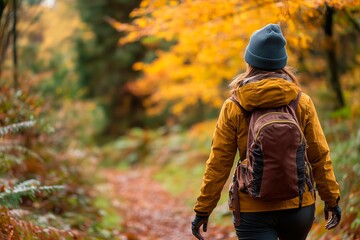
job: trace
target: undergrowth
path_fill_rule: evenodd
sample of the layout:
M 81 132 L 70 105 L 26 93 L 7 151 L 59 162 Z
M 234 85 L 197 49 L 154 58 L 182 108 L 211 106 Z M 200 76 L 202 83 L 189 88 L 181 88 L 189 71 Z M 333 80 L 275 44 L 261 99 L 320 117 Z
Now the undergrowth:
M 36 153 L 22 146 L 13 138 L 6 137 L 11 133 L 18 132 L 22 129 L 32 127 L 35 122 L 33 121 L 28 121 L 11 124 L 0 128 L 0 137 L 2 141 L 0 143 L 1 162 L 0 175 L 0 204 L 2 207 L 0 213 L 0 222 L 2 239 L 53 239 L 57 236 L 58 240 L 61 236 L 67 237 L 76 236 L 72 232 L 68 232 L 48 226 L 42 227 L 33 223 L 32 221 L 24 220 L 24 216 L 31 213 L 28 211 L 21 211 L 20 204 L 26 199 L 34 200 L 38 194 L 43 192 L 50 194 L 55 191 L 63 190 L 64 186 L 59 185 L 43 186 L 37 179 L 20 180 L 14 177 L 8 176 L 9 169 L 17 165 L 22 164 L 28 155 L 36 158 L 42 160 Z
M 0 238 L 8 240 L 27 240 L 38 239 L 42 240 L 71 239 L 113 239 L 112 232 L 106 230 L 107 226 L 101 224 L 103 217 L 100 207 L 95 204 L 97 192 L 94 186 L 98 179 L 94 176 L 98 161 L 98 154 L 89 145 L 84 149 L 78 138 L 87 138 L 87 145 L 90 142 L 93 129 L 89 124 L 95 123 L 93 115 L 93 105 L 86 103 L 69 104 L 53 110 L 38 96 L 29 94 L 26 90 L 13 90 L 4 84 L 0 91 Z M 73 122 L 74 117 L 79 121 Z M 76 130 L 83 130 L 81 134 Z M 87 122 L 86 127 L 82 122 Z

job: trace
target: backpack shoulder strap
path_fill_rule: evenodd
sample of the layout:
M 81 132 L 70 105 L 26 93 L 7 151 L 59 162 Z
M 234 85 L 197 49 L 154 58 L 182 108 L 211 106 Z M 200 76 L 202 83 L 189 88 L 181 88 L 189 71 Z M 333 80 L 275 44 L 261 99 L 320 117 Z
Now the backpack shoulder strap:
M 302 92 L 299 92 L 296 99 L 292 100 L 289 104 L 289 105 L 294 112 L 295 114 L 296 110 L 296 109 L 298 105 Z
M 234 95 L 234 93 L 230 98 L 230 100 L 234 102 L 240 109 L 244 115 L 246 119 L 247 122 L 250 123 L 251 113 L 251 112 L 242 107 Z

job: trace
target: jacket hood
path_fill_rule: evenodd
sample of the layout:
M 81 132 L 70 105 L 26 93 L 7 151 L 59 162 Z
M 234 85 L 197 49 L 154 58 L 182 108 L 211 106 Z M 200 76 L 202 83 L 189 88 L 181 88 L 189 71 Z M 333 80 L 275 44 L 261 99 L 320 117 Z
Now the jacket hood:
M 295 84 L 287 79 L 279 78 L 267 78 L 262 80 L 247 83 L 236 90 L 235 94 L 241 106 L 246 110 L 251 111 L 256 108 L 270 108 L 277 107 L 289 104 L 291 100 L 296 99 L 297 95 L 301 91 L 299 87 Z

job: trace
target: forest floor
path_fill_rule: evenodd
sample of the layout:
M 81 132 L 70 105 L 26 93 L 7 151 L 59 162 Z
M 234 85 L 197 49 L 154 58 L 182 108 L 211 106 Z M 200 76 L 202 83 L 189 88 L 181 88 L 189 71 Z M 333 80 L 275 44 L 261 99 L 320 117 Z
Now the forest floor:
M 169 240 L 190 240 L 195 239 L 191 233 L 191 222 L 194 216 L 194 212 L 190 207 L 185 205 L 183 199 L 172 195 L 166 191 L 160 183 L 154 179 L 155 168 L 135 168 L 137 169 L 120 170 L 106 169 L 102 172 L 108 185 L 108 193 L 113 201 L 113 205 L 122 219 L 121 224 L 121 233 L 118 239 L 129 240 L 160 240 L 164 239 Z M 229 226 L 219 226 L 211 223 L 210 221 L 207 232 L 201 234 L 207 239 L 218 240 L 235 239 L 233 227 Z

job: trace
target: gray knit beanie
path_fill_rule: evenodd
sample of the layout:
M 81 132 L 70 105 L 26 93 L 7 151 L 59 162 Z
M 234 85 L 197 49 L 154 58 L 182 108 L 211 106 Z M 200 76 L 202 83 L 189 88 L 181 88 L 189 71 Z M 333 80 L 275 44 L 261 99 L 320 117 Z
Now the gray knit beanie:
M 254 32 L 251 37 L 248 45 L 246 49 L 244 57 L 246 62 L 250 65 L 257 68 L 267 70 L 275 70 L 280 69 L 286 66 L 287 60 L 287 55 L 285 47 L 286 41 L 278 24 L 269 24 L 268 25 Z

